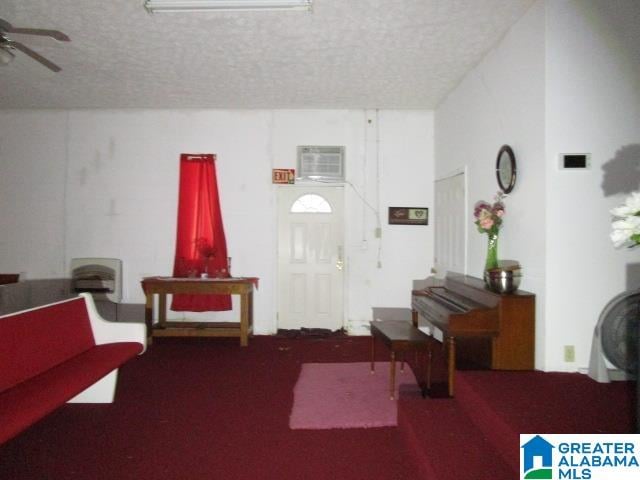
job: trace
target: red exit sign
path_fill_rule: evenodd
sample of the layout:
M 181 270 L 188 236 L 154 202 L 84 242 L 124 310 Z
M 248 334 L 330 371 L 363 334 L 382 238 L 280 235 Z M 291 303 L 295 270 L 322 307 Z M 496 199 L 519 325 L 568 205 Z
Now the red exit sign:
M 277 184 L 295 184 L 295 169 L 272 169 L 272 183 Z

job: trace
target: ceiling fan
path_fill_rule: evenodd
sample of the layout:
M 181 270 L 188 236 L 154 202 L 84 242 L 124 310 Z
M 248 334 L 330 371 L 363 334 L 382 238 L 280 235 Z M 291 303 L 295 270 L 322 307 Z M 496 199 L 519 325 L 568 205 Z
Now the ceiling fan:
M 29 56 L 54 72 L 59 72 L 61 68 L 43 56 L 21 43 L 11 39 L 10 34 L 34 35 L 50 37 L 56 40 L 68 42 L 71 39 L 65 34 L 57 30 L 26 28 L 16 28 L 6 21 L 0 18 L 0 65 L 5 65 L 11 62 L 15 56 L 13 51 L 18 50 Z

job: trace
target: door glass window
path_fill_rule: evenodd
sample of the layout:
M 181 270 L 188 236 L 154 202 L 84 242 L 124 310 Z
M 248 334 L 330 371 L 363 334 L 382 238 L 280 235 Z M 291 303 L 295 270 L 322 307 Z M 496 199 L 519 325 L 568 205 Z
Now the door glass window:
M 292 213 L 332 213 L 332 208 L 326 199 L 319 195 L 315 194 L 306 194 L 299 197 L 292 205 L 290 211 Z

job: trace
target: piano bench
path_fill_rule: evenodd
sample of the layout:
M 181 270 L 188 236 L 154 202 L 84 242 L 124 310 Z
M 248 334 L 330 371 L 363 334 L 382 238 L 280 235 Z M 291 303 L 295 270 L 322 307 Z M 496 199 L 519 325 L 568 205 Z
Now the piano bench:
M 375 320 L 370 322 L 371 338 L 371 373 L 374 373 L 375 367 L 375 353 L 376 339 L 380 340 L 390 351 L 390 396 L 392 400 L 395 399 L 395 366 L 397 353 L 403 354 L 409 351 L 413 351 L 417 353 L 420 350 L 429 351 L 429 336 L 413 326 L 410 320 Z M 404 357 L 402 356 L 402 368 L 404 368 Z M 423 388 L 423 397 L 425 392 Z

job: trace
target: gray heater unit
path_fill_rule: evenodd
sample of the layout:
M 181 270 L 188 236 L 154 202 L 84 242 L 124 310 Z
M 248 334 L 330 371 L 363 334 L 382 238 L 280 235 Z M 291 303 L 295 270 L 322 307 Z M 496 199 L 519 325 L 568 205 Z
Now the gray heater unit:
M 72 289 L 76 292 L 89 292 L 97 300 L 108 300 L 115 303 L 119 303 L 122 299 L 122 264 L 121 260 L 112 258 L 75 258 L 71 260 L 71 267 Z

